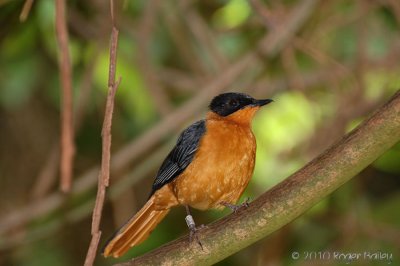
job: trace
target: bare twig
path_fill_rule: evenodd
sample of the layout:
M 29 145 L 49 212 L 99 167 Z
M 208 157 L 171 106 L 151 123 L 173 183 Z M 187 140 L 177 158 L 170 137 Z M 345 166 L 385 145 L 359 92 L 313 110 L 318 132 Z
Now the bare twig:
M 109 87 L 109 93 L 107 97 L 106 110 L 105 116 L 103 124 L 102 135 L 102 160 L 100 173 L 99 178 L 99 184 L 98 191 L 96 199 L 96 203 L 93 214 L 92 229 L 92 235 L 99 230 L 100 219 L 104 200 L 105 192 L 105 188 L 109 186 L 110 164 L 111 133 L 112 116 L 114 105 L 114 99 L 116 91 L 120 82 L 120 78 L 113 86 Z
M 114 9 L 114 5 L 113 0 L 110 0 L 110 11 L 111 21 L 113 29 L 115 28 L 115 24 Z M 111 55 L 110 60 L 114 58 Z M 110 54 L 112 51 L 112 49 L 110 49 Z M 116 80 L 114 79 L 113 79 L 114 82 Z M 111 66 L 110 64 L 110 68 L 111 70 Z M 115 75 L 115 71 L 114 74 Z M 113 77 L 115 78 L 115 76 Z M 113 35 L 112 36 L 113 38 Z
M 56 30 L 60 56 L 59 63 L 62 91 L 61 131 L 61 152 L 60 175 L 61 173 L 60 188 L 62 192 L 70 192 L 73 170 L 73 160 L 75 149 L 74 142 L 73 119 L 72 96 L 72 79 L 71 66 L 68 45 L 68 34 L 66 22 L 66 9 L 65 0 L 56 0 Z
M 20 22 L 25 22 L 27 18 L 28 17 L 34 0 L 26 0 L 20 14 L 19 20 L 20 18 Z
M 51 189 L 56 182 L 57 175 L 57 171 L 59 168 L 60 153 L 59 140 L 57 140 L 52 146 L 49 150 L 49 153 L 37 177 L 33 187 L 31 195 L 32 199 L 39 199 L 46 195 Z M 78 93 L 79 93 L 77 102 L 76 107 L 74 111 L 74 129 L 76 134 L 80 129 L 86 113 L 92 87 L 92 83 L 94 68 L 96 62 L 98 57 L 98 50 L 88 64 L 85 70 L 82 78 L 78 87 Z
M 111 36 L 110 47 L 109 77 L 108 84 L 108 93 L 102 131 L 102 159 L 100 172 L 98 178 L 98 187 L 94 210 L 93 211 L 91 232 L 92 236 L 84 266 L 89 266 L 93 265 L 96 255 L 99 242 L 101 236 L 100 225 L 102 211 L 105 199 L 105 193 L 109 183 L 110 170 L 111 136 L 112 116 L 113 114 L 115 94 L 121 80 L 120 77 L 116 83 L 115 80 L 118 38 L 118 31 L 115 27 L 114 23 L 113 6 L 113 0 L 110 0 L 111 18 L 113 25 Z
M 118 40 L 118 30 L 113 25 L 111 37 L 110 51 L 109 72 L 108 87 L 110 88 L 114 86 L 115 86 L 116 63 L 116 59 Z

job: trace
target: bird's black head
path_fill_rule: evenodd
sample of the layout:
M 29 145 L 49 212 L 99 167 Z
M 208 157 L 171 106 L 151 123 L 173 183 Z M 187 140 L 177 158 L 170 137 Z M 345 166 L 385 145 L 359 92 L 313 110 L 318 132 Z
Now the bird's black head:
M 221 116 L 227 116 L 241 109 L 251 106 L 253 107 L 266 105 L 274 100 L 269 99 L 261 100 L 257 100 L 246 94 L 242 93 L 235 93 L 231 92 L 227 93 L 221 94 L 215 97 L 211 102 L 209 106 L 210 110 L 217 114 Z

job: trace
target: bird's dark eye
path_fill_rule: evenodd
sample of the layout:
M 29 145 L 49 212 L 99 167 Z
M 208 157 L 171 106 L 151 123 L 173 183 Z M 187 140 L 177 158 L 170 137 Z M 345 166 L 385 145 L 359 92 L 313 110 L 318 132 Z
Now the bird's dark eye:
M 236 107 L 240 104 L 239 103 L 237 100 L 231 99 L 228 104 L 228 105 L 232 107 Z

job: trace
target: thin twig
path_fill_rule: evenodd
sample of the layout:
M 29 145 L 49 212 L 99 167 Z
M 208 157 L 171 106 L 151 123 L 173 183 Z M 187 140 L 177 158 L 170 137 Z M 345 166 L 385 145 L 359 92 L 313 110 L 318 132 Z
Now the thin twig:
M 34 0 L 26 0 L 20 14 L 19 20 L 20 18 L 20 22 L 25 22 L 27 18 L 28 17 Z
M 110 163 L 111 134 L 112 117 L 114 105 L 114 100 L 115 94 L 120 82 L 121 78 L 113 86 L 109 88 L 109 93 L 107 97 L 106 111 L 103 125 L 102 134 L 102 163 L 101 168 L 98 179 L 98 189 L 96 197 L 95 206 L 93 211 L 92 222 L 92 229 L 91 231 L 92 237 L 88 251 L 85 261 L 85 266 L 89 266 L 93 265 L 94 260 L 96 256 L 98 246 L 101 234 L 100 228 L 101 216 L 105 198 L 106 187 L 109 185 Z
M 110 9 L 111 21 L 113 29 L 115 28 L 114 10 L 114 1 L 112 0 L 110 0 Z M 115 81 L 115 79 L 112 80 Z M 111 53 L 111 50 L 110 51 Z M 110 66 L 111 68 L 111 65 Z
M 60 152 L 59 142 L 58 138 L 49 150 L 49 153 L 37 177 L 32 189 L 31 198 L 36 200 L 44 197 L 51 189 L 57 181 L 57 172 L 59 168 Z M 78 97 L 76 107 L 74 110 L 74 134 L 78 133 L 88 109 L 87 107 L 91 92 L 93 75 L 99 52 L 97 51 L 86 67 L 77 90 L 79 94 Z
M 72 97 L 72 79 L 71 66 L 68 45 L 68 34 L 66 22 L 66 9 L 65 0 L 56 0 L 56 32 L 60 55 L 59 62 L 62 92 L 61 130 L 61 150 L 60 175 L 61 173 L 60 188 L 62 192 L 70 192 L 73 170 L 73 159 L 75 151 L 74 140 Z
M 116 63 L 116 58 L 118 39 L 118 31 L 114 26 L 112 29 L 111 40 L 110 55 L 109 68 L 109 72 L 108 87 L 110 88 L 114 86 L 115 84 Z
M 99 242 L 101 235 L 100 226 L 102 210 L 104 205 L 106 189 L 109 184 L 110 169 L 111 137 L 112 116 L 113 114 L 115 93 L 120 83 L 121 79 L 120 77 L 116 83 L 115 81 L 116 65 L 117 56 L 118 36 L 118 31 L 113 24 L 111 36 L 110 47 L 109 77 L 108 84 L 108 93 L 103 124 L 101 135 L 102 135 L 102 158 L 101 167 L 98 178 L 98 187 L 94 210 L 93 209 L 92 223 L 92 227 L 91 231 L 92 237 L 84 265 L 89 266 L 93 265 L 97 252 Z M 112 13 L 113 9 L 113 0 L 110 0 L 110 8 Z M 112 22 L 114 24 L 114 16 L 111 14 Z
M 109 93 L 107 97 L 106 110 L 102 131 L 102 160 L 100 173 L 99 178 L 99 184 L 95 207 L 93 213 L 92 230 L 92 234 L 96 233 L 99 229 L 100 220 L 104 199 L 105 188 L 109 186 L 110 164 L 111 133 L 112 116 L 114 105 L 114 99 L 117 88 L 120 82 L 120 78 L 117 83 L 113 86 L 109 88 Z

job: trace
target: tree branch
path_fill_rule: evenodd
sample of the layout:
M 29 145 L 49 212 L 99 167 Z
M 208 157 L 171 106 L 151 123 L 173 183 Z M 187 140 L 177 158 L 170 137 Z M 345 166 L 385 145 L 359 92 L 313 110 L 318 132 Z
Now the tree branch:
M 319 201 L 356 175 L 375 160 L 388 149 L 400 140 L 400 90 L 389 101 L 368 119 L 334 145 L 294 174 L 253 201 L 247 209 L 240 209 L 237 214 L 232 214 L 211 224 L 200 231 L 199 235 L 205 249 L 203 251 L 194 240 L 189 246 L 189 239 L 187 235 L 131 261 L 117 265 L 121 266 L 140 265 L 211 265 L 229 256 L 284 226 L 302 214 Z
M 66 7 L 65 0 L 56 0 L 56 35 L 58 43 L 60 56 L 59 61 L 59 66 L 61 79 L 62 95 L 61 127 L 61 140 L 60 173 L 61 177 L 60 182 L 60 189 L 64 192 L 69 192 L 71 188 L 72 177 L 73 173 L 73 159 L 75 151 L 74 138 L 73 119 L 72 96 L 72 75 L 70 58 L 68 46 L 69 39 L 66 22 Z
M 21 12 L 20 15 L 19 20 L 20 18 L 20 22 L 25 22 L 30 12 L 33 2 L 33 0 L 26 0 L 24 4 Z
M 118 36 L 119 31 L 116 28 L 114 23 L 113 4 L 113 0 L 110 0 L 111 20 L 113 25 L 112 30 L 110 44 L 110 53 L 108 85 L 108 94 L 106 104 L 105 113 L 101 135 L 102 135 L 102 156 L 101 167 L 98 178 L 98 187 L 94 209 L 93 209 L 91 233 L 92 237 L 84 265 L 87 266 L 92 266 L 96 257 L 98 245 L 100 240 L 101 234 L 100 228 L 101 216 L 105 199 L 106 188 L 109 186 L 111 147 L 111 134 L 112 118 L 114 107 L 114 100 L 117 89 L 121 80 L 120 77 L 116 83 L 115 81 L 117 56 Z

